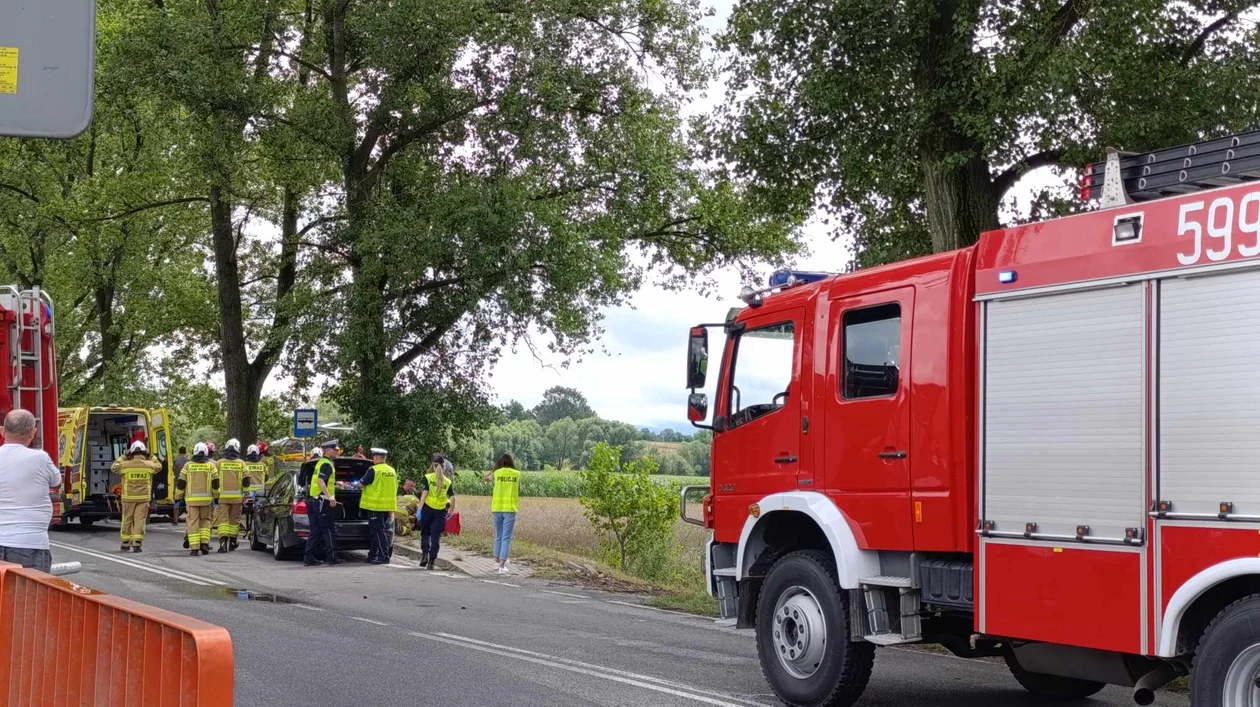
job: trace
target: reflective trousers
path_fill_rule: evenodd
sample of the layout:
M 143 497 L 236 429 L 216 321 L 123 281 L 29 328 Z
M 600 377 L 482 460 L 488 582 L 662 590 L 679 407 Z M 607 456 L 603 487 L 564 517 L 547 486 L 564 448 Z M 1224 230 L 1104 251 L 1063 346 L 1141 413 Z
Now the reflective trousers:
M 128 547 L 141 545 L 144 538 L 149 511 L 149 501 L 123 501 L 122 505 L 121 528 L 120 532 L 122 545 Z

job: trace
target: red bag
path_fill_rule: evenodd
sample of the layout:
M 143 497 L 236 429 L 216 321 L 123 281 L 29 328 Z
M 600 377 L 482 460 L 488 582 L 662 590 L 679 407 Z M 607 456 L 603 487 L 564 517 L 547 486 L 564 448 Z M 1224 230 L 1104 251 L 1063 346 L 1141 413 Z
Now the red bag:
M 445 529 L 445 534 L 454 535 L 460 534 L 460 516 L 459 512 L 453 512 L 446 522 Z

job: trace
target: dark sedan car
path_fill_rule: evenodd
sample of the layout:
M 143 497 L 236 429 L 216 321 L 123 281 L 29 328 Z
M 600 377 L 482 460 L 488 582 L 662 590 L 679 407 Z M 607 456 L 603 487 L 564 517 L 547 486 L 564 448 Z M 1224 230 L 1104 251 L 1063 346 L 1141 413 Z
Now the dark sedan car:
M 258 551 L 270 550 L 277 560 L 296 559 L 301 557 L 309 532 L 309 522 L 306 515 L 307 495 L 315 460 L 304 462 L 297 472 L 280 471 L 274 480 L 269 480 L 264 496 L 256 500 L 252 513 L 251 549 Z M 336 493 L 337 506 L 334 512 L 334 531 L 335 545 L 339 551 L 369 549 L 368 515 L 360 510 L 361 490 L 355 487 L 372 465 L 371 460 L 343 457 L 334 460 L 335 475 L 338 486 Z

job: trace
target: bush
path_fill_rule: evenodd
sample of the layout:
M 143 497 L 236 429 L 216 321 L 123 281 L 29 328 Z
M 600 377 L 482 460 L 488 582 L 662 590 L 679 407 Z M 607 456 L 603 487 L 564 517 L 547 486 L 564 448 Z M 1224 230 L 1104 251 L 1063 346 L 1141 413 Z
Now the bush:
M 657 465 L 652 458 L 637 459 L 626 464 L 621 463 L 622 449 L 601 442 L 593 449 L 587 469 L 581 473 L 583 488 L 580 499 L 588 519 L 597 531 L 604 533 L 603 544 L 611 562 L 621 570 L 632 570 L 645 577 L 659 575 L 668 565 L 670 549 L 673 545 L 673 529 L 678 499 L 671 488 L 652 480 Z

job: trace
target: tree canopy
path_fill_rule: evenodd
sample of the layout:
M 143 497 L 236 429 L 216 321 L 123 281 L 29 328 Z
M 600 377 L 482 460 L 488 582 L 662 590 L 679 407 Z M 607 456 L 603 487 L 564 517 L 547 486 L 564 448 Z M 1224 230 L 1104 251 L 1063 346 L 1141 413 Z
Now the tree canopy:
M 1252 0 L 827 0 L 739 0 L 723 40 L 729 62 L 729 100 L 716 121 L 712 153 L 739 164 L 738 173 L 781 213 L 816 205 L 827 212 L 836 234 L 854 235 L 858 266 L 971 244 L 982 231 L 998 227 L 1000 206 L 1022 174 L 1042 166 L 1083 164 L 1101 159 L 1105 145 L 1138 151 L 1179 144 L 1252 126 L 1260 116 L 1260 28 L 1239 18 L 1260 4 Z M 1042 192 L 1031 210 L 1037 218 L 1072 208 Z

